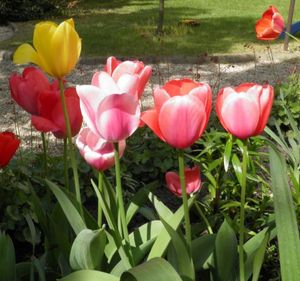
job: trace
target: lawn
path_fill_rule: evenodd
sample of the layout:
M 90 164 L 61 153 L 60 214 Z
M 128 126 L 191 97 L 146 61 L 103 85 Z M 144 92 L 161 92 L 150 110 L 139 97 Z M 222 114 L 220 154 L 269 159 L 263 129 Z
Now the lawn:
M 82 0 L 74 7 L 64 12 L 64 18 L 71 16 L 75 19 L 77 29 L 83 41 L 83 56 L 106 56 L 110 55 L 134 57 L 139 56 L 195 56 L 207 53 L 241 53 L 245 51 L 245 45 L 251 44 L 258 50 L 264 47 L 265 43 L 256 41 L 254 30 L 255 22 L 268 7 L 271 3 L 276 6 L 285 19 L 287 20 L 289 1 L 271 0 L 255 0 L 251 1 L 241 0 L 217 0 L 213 1 L 197 0 L 182 1 L 178 0 L 167 0 L 165 4 L 165 35 L 158 38 L 155 34 L 156 23 L 158 12 L 158 0 Z M 0 49 L 14 49 L 22 42 L 32 40 L 32 33 L 35 22 L 31 21 L 26 23 L 16 23 L 18 30 L 13 38 L 0 43 Z M 201 23 L 197 26 L 184 26 L 179 24 L 182 19 L 194 19 Z M 300 20 L 300 2 L 296 1 L 294 21 Z M 280 40 L 273 44 L 281 44 Z M 56 22 L 62 19 L 57 17 Z

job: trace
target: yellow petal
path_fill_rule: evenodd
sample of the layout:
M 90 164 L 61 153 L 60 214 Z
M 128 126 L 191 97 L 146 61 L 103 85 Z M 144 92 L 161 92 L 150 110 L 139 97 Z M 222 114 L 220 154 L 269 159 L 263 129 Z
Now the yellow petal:
M 74 29 L 75 27 L 74 20 L 71 18 L 65 21 L 65 22 L 69 23 Z
M 30 45 L 26 43 L 18 47 L 13 56 L 13 61 L 15 64 L 19 64 L 34 63 L 34 64 L 39 65 L 39 58 L 38 58 L 36 50 Z
M 64 21 L 58 26 L 53 35 L 51 43 L 51 48 L 55 53 L 55 57 L 54 61 L 55 65 L 55 72 L 58 77 L 62 77 L 68 74 L 75 66 L 79 58 L 81 50 L 81 40 L 75 29 L 73 27 L 68 21 Z

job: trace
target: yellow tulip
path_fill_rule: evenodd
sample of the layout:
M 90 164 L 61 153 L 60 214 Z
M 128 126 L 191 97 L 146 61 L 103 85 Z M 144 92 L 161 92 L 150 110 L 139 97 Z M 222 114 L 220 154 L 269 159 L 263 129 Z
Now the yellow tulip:
M 60 79 L 67 75 L 75 66 L 80 56 L 81 48 L 81 40 L 74 27 L 74 22 L 72 18 L 68 20 L 64 21 L 58 25 L 53 22 L 45 21 L 47 22 L 41 22 L 35 25 L 33 37 L 33 47 L 27 43 L 20 45 L 14 54 L 13 59 L 14 63 L 18 64 L 33 63 L 37 65 L 50 75 L 59 79 Z

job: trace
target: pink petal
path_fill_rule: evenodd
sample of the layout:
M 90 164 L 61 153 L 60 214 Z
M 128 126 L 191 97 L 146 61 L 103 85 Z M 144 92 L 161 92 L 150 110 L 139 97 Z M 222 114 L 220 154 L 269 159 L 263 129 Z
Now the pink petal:
M 140 107 L 139 103 L 132 95 L 128 94 L 124 94 L 120 95 L 114 94 L 104 98 L 100 104 L 97 110 L 97 119 L 96 121 L 98 130 L 101 137 L 108 141 L 112 142 L 116 142 L 125 139 L 131 135 L 137 129 L 139 125 L 140 113 Z
M 96 86 L 94 87 L 99 87 L 99 79 L 100 71 L 99 73 L 98 71 L 94 73 L 92 78 L 91 85 Z
M 140 99 L 144 91 L 146 85 L 150 78 L 152 74 L 152 70 L 151 66 L 145 66 L 140 74 L 140 79 L 138 87 L 138 98 Z
M 201 135 L 206 124 L 206 114 L 205 109 L 203 105 L 197 98 L 189 96 L 177 96 L 170 99 L 163 105 L 159 114 L 159 126 L 163 136 L 167 143 L 176 148 L 186 148 L 193 144 Z
M 107 61 L 105 68 L 105 70 L 111 77 L 113 73 L 113 72 L 115 69 L 121 62 L 116 59 L 116 58 L 112 56 L 108 58 Z
M 169 95 L 164 89 L 156 87 L 158 88 L 154 89 L 154 102 L 155 108 L 157 112 L 160 112 L 161 108 L 166 101 L 170 99 L 170 97 Z
M 101 71 L 98 77 L 99 86 L 100 88 L 106 96 L 112 94 L 120 94 L 122 93 L 116 83 L 117 80 L 114 80 L 110 75 L 105 72 Z
M 98 133 L 96 125 L 96 111 L 100 103 L 105 96 L 103 92 L 98 88 L 94 86 L 90 85 L 83 85 L 81 86 L 76 86 L 76 90 L 78 95 L 80 99 L 80 106 L 81 110 L 84 120 L 89 128 L 96 134 Z
M 186 95 L 194 88 L 198 86 L 198 83 L 197 83 L 190 79 L 180 79 L 176 80 L 172 80 L 166 83 L 163 87 L 163 89 L 165 89 L 171 97 L 181 95 Z
M 139 78 L 137 75 L 133 75 L 125 74 L 121 76 L 117 82 L 117 84 L 122 93 L 129 93 L 133 96 L 137 98 L 138 98 L 137 91 L 138 86 L 139 82 Z
M 137 63 L 130 61 L 124 61 L 119 64 L 113 72 L 112 77 L 114 81 L 118 81 L 122 75 L 127 74 L 133 75 L 138 73 L 139 70 L 141 70 L 141 65 L 138 63 Z
M 246 139 L 254 134 L 259 121 L 260 112 L 257 103 L 252 99 L 248 97 L 246 93 L 241 93 L 237 94 L 232 94 L 231 96 L 227 97 L 222 106 L 220 114 L 221 118 L 225 128 L 228 132 L 241 139 Z

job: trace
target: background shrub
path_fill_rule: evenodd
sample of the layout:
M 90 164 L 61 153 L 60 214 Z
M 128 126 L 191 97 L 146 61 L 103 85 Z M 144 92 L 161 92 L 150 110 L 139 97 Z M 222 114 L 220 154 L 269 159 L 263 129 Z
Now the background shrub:
M 57 15 L 61 13 L 67 7 L 69 0 L 37 0 L 39 1 L 33 0 L 0 0 L 0 23 L 4 23 L 7 21 L 23 21 L 42 18 L 42 17 L 52 15 Z

